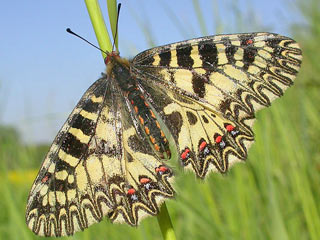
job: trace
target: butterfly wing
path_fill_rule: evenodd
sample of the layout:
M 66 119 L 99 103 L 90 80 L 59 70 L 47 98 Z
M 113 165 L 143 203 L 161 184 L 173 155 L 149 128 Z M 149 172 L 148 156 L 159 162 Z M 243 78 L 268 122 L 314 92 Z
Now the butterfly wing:
M 102 77 L 91 86 L 81 99 L 56 137 L 44 161 L 30 192 L 27 205 L 26 218 L 27 224 L 32 231 L 39 235 L 46 236 L 58 236 L 71 235 L 75 232 L 86 228 L 92 224 L 101 221 L 106 214 L 112 221 L 121 222 L 126 222 L 131 225 L 137 225 L 138 221 L 148 214 L 155 215 L 159 210 L 158 206 L 165 198 L 172 197 L 174 193 L 169 181 L 173 179 L 171 169 L 163 164 L 152 152 L 149 145 L 144 145 L 131 118 L 126 111 L 123 98 L 118 94 L 112 79 Z
M 147 50 L 137 55 L 133 60 L 131 69 L 134 75 L 142 79 L 141 84 L 143 88 L 149 88 L 150 98 L 167 99 L 167 104 L 161 104 L 157 109 L 170 130 L 177 144 L 183 166 L 190 168 L 195 171 L 197 176 L 203 178 L 209 170 L 227 171 L 229 165 L 237 161 L 246 159 L 247 151 L 253 140 L 252 126 L 256 111 L 264 107 L 270 106 L 271 102 L 282 94 L 292 83 L 297 74 L 301 64 L 302 54 L 298 45 L 293 39 L 270 33 L 253 33 L 245 34 L 220 35 L 189 40 Z M 156 99 L 154 105 L 159 105 Z M 212 169 L 211 163 L 216 167 Z

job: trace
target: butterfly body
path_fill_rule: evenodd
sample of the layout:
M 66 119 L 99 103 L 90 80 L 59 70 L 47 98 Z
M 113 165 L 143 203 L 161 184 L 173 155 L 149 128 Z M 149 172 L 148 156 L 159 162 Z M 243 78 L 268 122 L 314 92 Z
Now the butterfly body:
M 107 68 L 107 72 L 109 73 L 108 80 L 115 81 L 113 84 L 118 86 L 122 94 L 125 98 L 127 110 L 131 112 L 136 125 L 140 125 L 140 129 L 142 129 L 142 133 L 139 135 L 144 138 L 147 142 L 151 142 L 151 144 L 156 154 L 164 158 L 164 152 L 169 159 L 171 154 L 170 152 L 169 145 L 164 133 L 161 129 L 160 124 L 157 119 L 154 113 L 140 88 L 139 88 L 141 80 L 130 73 L 130 66 L 129 62 L 125 59 L 123 59 L 116 55 L 113 58 L 114 53 L 110 53 L 112 54 L 106 58 Z
M 51 236 L 71 235 L 108 216 L 112 222 L 124 222 L 134 226 L 147 215 L 156 215 L 162 202 L 166 199 L 174 197 L 173 182 L 173 171 L 166 162 L 170 161 L 180 161 L 182 168 L 192 170 L 198 178 L 204 178 L 211 172 L 226 172 L 233 163 L 246 160 L 248 150 L 254 139 L 252 127 L 256 111 L 267 106 L 291 85 L 300 67 L 302 56 L 298 45 L 293 39 L 270 33 L 218 35 L 193 39 L 150 49 L 139 54 L 130 62 L 114 53 L 109 53 L 106 59 L 107 72 L 87 90 L 56 137 L 44 161 L 30 192 L 27 206 L 26 221 L 29 228 L 38 235 Z M 173 159 L 172 151 L 178 153 L 178 159 Z

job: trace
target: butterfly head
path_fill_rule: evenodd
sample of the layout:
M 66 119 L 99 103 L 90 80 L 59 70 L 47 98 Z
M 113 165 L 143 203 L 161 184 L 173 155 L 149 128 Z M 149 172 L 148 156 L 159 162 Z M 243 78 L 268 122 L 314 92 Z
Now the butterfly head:
M 119 53 L 120 52 L 114 51 L 110 52 L 112 53 L 108 53 L 104 60 L 105 63 L 108 67 L 108 64 L 114 61 L 115 61 L 116 58 L 120 58 Z
M 128 68 L 130 67 L 129 61 L 127 59 L 119 57 L 119 52 L 115 51 L 111 51 L 113 52 L 107 54 L 106 58 L 104 60 L 107 67 L 107 75 L 111 74 L 112 70 L 114 71 L 115 70 L 115 66 L 120 66 Z M 117 67 L 116 69 L 118 69 Z

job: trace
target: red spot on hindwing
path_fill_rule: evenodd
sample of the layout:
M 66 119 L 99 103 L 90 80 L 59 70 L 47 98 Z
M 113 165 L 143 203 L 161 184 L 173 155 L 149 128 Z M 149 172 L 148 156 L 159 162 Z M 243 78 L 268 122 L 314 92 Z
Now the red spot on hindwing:
M 228 132 L 229 132 L 233 131 L 235 127 L 230 124 L 225 127 Z
M 188 157 L 190 150 L 191 149 L 187 148 L 181 153 L 181 158 L 184 160 Z
M 204 141 L 200 144 L 199 149 L 201 152 L 207 145 L 208 144 Z
M 127 193 L 130 195 L 132 195 L 137 191 L 133 188 L 129 188 L 131 189 L 128 189 Z
M 143 184 L 149 183 L 150 181 L 150 179 L 145 177 L 144 177 L 140 179 L 140 183 Z
M 159 166 L 161 167 L 157 167 L 156 170 L 155 168 L 156 172 L 161 172 L 162 173 L 167 171 L 168 169 L 168 168 L 164 166 Z
M 222 137 L 223 136 L 219 135 L 215 138 L 215 142 L 218 143 L 220 143 L 222 141 Z

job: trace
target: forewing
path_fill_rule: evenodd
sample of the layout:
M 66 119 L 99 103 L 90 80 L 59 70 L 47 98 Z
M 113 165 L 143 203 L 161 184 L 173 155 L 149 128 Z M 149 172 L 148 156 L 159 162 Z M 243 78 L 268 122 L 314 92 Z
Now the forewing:
M 212 143 L 217 144 L 221 143 L 220 136 L 225 139 L 224 143 L 228 146 L 228 142 L 226 133 L 243 129 L 246 133 L 253 133 L 251 129 L 256 111 L 269 105 L 275 98 L 280 97 L 287 88 L 291 85 L 299 70 L 302 58 L 301 51 L 297 43 L 290 38 L 270 33 L 252 33 L 244 34 L 220 35 L 189 40 L 151 49 L 138 54 L 133 60 L 131 69 L 134 75 L 143 80 L 142 85 L 147 85 L 156 90 L 161 88 L 165 89 L 164 92 L 172 92 L 168 97 L 175 102 L 180 101 L 176 99 L 187 100 L 191 103 L 201 106 L 205 111 L 210 112 L 221 119 L 220 124 L 193 124 L 195 118 L 187 116 L 182 122 L 182 127 L 186 128 L 190 133 L 197 132 L 204 138 L 206 133 L 211 132 L 208 136 Z M 199 177 L 204 177 L 197 171 L 195 166 L 201 166 L 203 162 L 203 156 L 193 149 L 201 145 L 202 140 L 196 139 L 190 134 L 194 141 L 192 149 L 187 153 L 183 150 L 191 147 L 183 142 L 184 134 L 176 137 L 182 163 L 186 160 L 182 158 L 187 157 L 193 163 L 193 169 Z M 227 167 L 229 158 L 234 155 L 224 151 L 212 158 L 225 159 Z M 162 109 L 164 121 L 167 118 L 164 107 Z M 169 129 L 173 132 L 174 124 L 168 124 Z M 250 144 L 246 144 L 244 148 L 246 153 Z M 228 168 L 218 168 L 223 173 Z M 245 159 L 246 155 L 242 157 L 237 159 Z M 197 120 L 203 118 L 198 115 Z M 233 124 L 226 124 L 227 120 Z M 225 134 L 220 133 L 223 128 Z
M 105 78 L 101 78 L 90 87 L 83 96 L 59 132 L 42 164 L 41 168 L 34 182 L 29 195 L 26 212 L 26 222 L 30 229 L 38 235 L 53 236 L 69 235 L 75 232 L 83 229 L 94 222 L 96 218 L 87 217 L 87 212 L 91 211 L 92 193 L 91 185 L 88 180 L 86 171 L 89 145 L 96 131 L 96 125 L 101 113 L 107 87 L 107 82 Z

